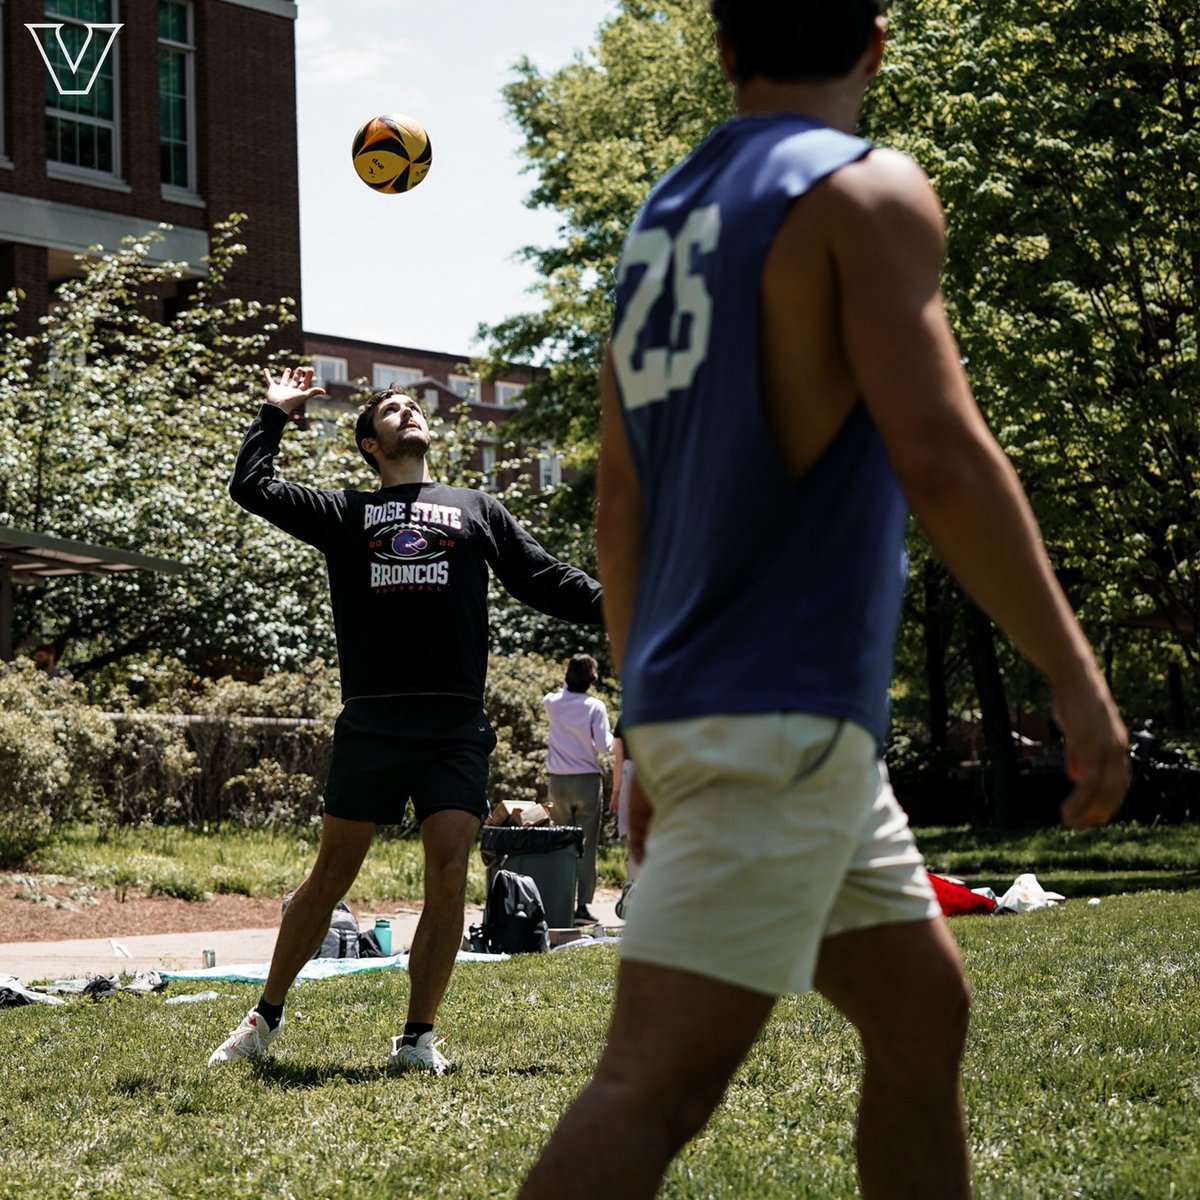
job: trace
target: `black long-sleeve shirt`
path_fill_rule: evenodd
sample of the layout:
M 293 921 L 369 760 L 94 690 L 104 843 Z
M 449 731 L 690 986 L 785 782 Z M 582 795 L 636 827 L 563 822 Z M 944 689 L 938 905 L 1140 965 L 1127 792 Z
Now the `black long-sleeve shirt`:
M 548 554 L 496 499 L 482 492 L 432 482 L 385 487 L 373 492 L 317 489 L 276 480 L 274 461 L 289 416 L 277 406 L 264 405 L 246 433 L 229 487 L 236 503 L 321 551 L 327 562 L 344 700 L 374 696 L 452 694 L 482 701 L 488 655 L 488 567 L 514 597 L 546 614 L 582 624 L 602 624 L 600 585 L 588 575 Z

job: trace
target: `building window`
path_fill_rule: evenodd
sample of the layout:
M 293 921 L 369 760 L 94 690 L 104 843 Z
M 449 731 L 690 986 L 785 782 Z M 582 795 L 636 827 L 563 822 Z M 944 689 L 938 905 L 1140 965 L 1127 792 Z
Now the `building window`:
M 481 469 L 489 487 L 496 487 L 495 468 L 497 454 L 494 442 L 486 441 L 480 445 Z
M 160 143 L 161 182 L 165 188 L 195 194 L 197 190 L 195 159 L 195 51 L 192 5 L 181 0 L 160 0 L 158 7 Z
M 449 389 L 457 396 L 463 399 L 474 401 L 478 396 L 478 377 L 456 374 L 450 374 L 447 381 Z
M 382 390 L 393 384 L 403 387 L 407 387 L 424 377 L 424 373 L 417 369 L 387 364 L 375 363 L 372 369 L 372 382 L 374 390 Z
M 562 461 L 560 456 L 546 449 L 537 460 L 538 484 L 540 490 L 558 486 L 561 482 L 562 476 Z
M 495 404 L 500 407 L 516 407 L 519 402 L 519 397 L 524 385 L 512 382 L 497 381 L 495 385 Z
M 347 365 L 347 360 L 342 358 L 312 355 L 312 365 L 314 372 L 314 385 L 324 386 L 330 383 L 341 383 L 348 382 Z
M 108 30 L 89 30 L 89 25 L 117 23 L 116 0 L 45 0 L 45 22 L 61 24 L 56 36 L 53 30 L 38 31 L 53 71 L 46 74 L 47 136 L 47 161 L 82 171 L 116 177 L 120 171 L 118 136 L 117 87 L 119 45 L 110 43 Z M 65 90 L 84 94 L 60 94 L 60 86 L 65 85 Z

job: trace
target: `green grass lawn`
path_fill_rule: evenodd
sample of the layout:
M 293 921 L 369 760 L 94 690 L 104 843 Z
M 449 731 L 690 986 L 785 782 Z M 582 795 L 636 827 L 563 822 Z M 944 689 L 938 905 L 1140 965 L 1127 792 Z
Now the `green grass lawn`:
M 302 881 L 315 856 L 316 844 L 311 835 L 229 829 L 202 831 L 173 826 L 124 828 L 101 831 L 87 825 L 58 829 L 52 842 L 27 865 L 28 871 L 65 875 L 102 888 L 140 887 L 143 891 L 199 899 L 209 892 L 281 897 Z M 959 827 L 918 829 L 918 838 L 931 870 L 968 879 L 972 886 L 991 885 L 1000 895 L 1020 872 L 1034 871 L 1045 888 L 1070 896 L 1102 896 L 1147 889 L 1168 890 L 1200 888 L 1200 824 L 1167 827 L 1119 826 L 1077 834 L 1058 828 L 1015 833 Z M 413 900 L 421 898 L 421 850 L 415 839 L 378 838 L 348 898 L 354 906 L 383 900 Z M 624 851 L 619 845 L 602 847 L 597 868 L 601 886 L 620 887 L 626 877 Z M 485 872 L 477 852 L 472 858 L 467 898 L 474 903 L 484 902 Z
M 5 1102 L 0 1108 L 0 1197 L 47 1200 L 81 1197 L 297 1197 L 510 1197 L 558 1116 L 590 1073 L 603 1038 L 617 960 L 610 947 L 596 947 L 458 968 L 441 1018 L 458 1071 L 445 1078 L 389 1076 L 383 1067 L 390 1035 L 400 1029 L 408 978 L 397 970 L 302 985 L 292 994 L 288 1024 L 271 1062 L 205 1069 L 206 1056 L 258 996 L 250 985 L 220 984 L 218 1000 L 182 1005 L 131 996 L 1 1011 Z M 1200 1148 L 1194 1135 L 1200 1092 L 1200 890 L 1109 897 L 1096 907 L 1079 902 L 1011 918 L 965 918 L 953 923 L 974 988 L 975 1006 L 965 1077 L 978 1195 L 986 1200 L 1161 1200 L 1200 1197 Z M 853 1031 L 818 998 L 784 999 L 738 1076 L 718 1117 L 672 1169 L 662 1194 L 668 1197 L 802 1197 L 842 1200 L 854 1195 L 852 1133 L 859 1059 Z M 594 1153 L 614 1152 L 597 1128 Z M 172 984 L 166 996 L 205 986 Z
M 25 873 L 63 875 L 95 887 L 115 890 L 134 886 L 145 892 L 201 901 L 208 892 L 281 897 L 302 882 L 316 857 L 315 835 L 292 832 L 267 832 L 230 828 L 199 830 L 176 826 L 115 828 L 102 831 L 83 824 L 56 829 L 53 839 L 24 867 Z M 416 900 L 422 897 L 422 851 L 416 838 L 378 837 L 347 899 L 354 906 L 385 900 Z M 620 887 L 625 878 L 623 847 L 605 846 L 598 857 L 598 878 L 601 886 Z M 479 904 L 485 900 L 486 873 L 477 850 L 472 855 L 468 885 L 468 901 Z

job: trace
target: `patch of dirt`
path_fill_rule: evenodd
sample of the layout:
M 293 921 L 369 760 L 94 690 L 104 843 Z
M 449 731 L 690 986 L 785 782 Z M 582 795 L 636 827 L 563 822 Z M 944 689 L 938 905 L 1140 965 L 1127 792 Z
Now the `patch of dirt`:
M 186 900 L 163 896 L 147 896 L 130 887 L 120 902 L 113 890 L 96 888 L 57 876 L 0 876 L 0 943 L 33 942 L 270 927 L 279 923 L 280 900 L 220 894 L 205 900 Z

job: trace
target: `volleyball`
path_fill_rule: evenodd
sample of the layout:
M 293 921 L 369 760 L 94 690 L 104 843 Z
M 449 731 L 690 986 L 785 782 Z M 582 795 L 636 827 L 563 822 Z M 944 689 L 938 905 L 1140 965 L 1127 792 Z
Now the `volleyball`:
M 432 155 L 430 139 L 424 127 L 417 120 L 402 114 L 375 116 L 360 127 L 354 138 L 352 150 L 354 167 L 360 179 L 375 191 L 391 195 L 411 190 L 424 179 L 431 165 Z

